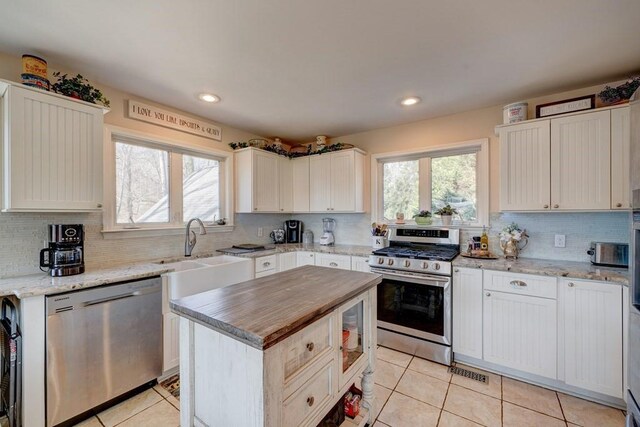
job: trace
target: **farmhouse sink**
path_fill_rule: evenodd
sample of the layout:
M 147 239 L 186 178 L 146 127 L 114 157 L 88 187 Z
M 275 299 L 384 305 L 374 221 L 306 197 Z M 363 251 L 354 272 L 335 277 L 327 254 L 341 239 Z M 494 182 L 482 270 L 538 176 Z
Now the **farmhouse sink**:
M 176 299 L 249 280 L 253 278 L 253 263 L 251 259 L 222 255 L 213 257 L 181 261 L 167 265 L 176 271 L 165 274 L 168 286 L 168 299 Z

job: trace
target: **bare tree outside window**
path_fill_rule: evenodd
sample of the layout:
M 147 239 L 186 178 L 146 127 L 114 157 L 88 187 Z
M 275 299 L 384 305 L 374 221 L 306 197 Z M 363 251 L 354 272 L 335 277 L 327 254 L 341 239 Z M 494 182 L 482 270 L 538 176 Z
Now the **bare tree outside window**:
M 420 211 L 419 190 L 419 161 L 417 160 L 386 163 L 383 164 L 383 175 L 384 179 L 383 188 L 384 217 L 388 219 L 395 219 L 397 211 L 404 213 L 406 218 L 411 218 Z
M 431 159 L 432 211 L 439 209 L 448 204 L 457 210 L 461 220 L 467 222 L 473 222 L 477 220 L 477 203 L 476 180 L 477 153 L 471 153 L 469 154 L 457 155 L 435 158 Z

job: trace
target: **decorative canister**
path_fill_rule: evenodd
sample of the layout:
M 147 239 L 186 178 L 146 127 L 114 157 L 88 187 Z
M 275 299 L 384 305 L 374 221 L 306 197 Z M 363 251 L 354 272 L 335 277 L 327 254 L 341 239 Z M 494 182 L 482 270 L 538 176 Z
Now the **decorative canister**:
M 372 236 L 372 245 L 373 249 L 380 249 L 384 248 L 388 246 L 388 241 L 386 237 L 384 236 Z
M 503 107 L 503 120 L 504 124 L 509 124 L 523 121 L 527 119 L 528 103 L 524 102 L 518 102 L 507 105 Z
M 43 79 L 47 80 L 47 62 L 43 59 L 33 55 L 22 55 L 22 61 L 23 73 L 37 76 Z
M 23 73 L 21 76 L 22 82 L 24 85 L 41 89 L 48 91 L 50 90 L 50 83 L 48 79 L 44 79 L 39 76 L 31 74 Z

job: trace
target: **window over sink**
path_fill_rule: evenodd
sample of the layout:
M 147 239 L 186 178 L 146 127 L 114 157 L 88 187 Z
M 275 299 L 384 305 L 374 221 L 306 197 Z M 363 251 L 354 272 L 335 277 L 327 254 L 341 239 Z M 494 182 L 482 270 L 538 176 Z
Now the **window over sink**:
M 378 190 L 374 197 L 374 209 L 378 221 L 395 222 L 397 212 L 404 213 L 406 222 L 411 222 L 413 217 L 421 210 L 428 210 L 434 212 L 448 204 L 457 210 L 458 214 L 453 216 L 453 225 L 464 226 L 480 226 L 489 222 L 488 138 L 415 151 L 396 153 L 385 153 L 372 156 L 377 162 L 375 176 Z M 434 214 L 433 225 L 441 224 L 438 216 Z
M 183 231 L 184 224 L 191 218 L 198 217 L 209 227 L 214 227 L 222 231 L 231 227 L 220 227 L 215 221 L 229 216 L 227 211 L 229 194 L 226 164 L 232 153 L 190 147 L 183 143 L 170 141 L 134 132 L 108 127 L 107 152 L 105 156 L 105 208 L 103 217 L 104 233 L 117 232 L 128 234 L 133 231 L 148 233 L 153 230 L 155 234 L 172 234 Z

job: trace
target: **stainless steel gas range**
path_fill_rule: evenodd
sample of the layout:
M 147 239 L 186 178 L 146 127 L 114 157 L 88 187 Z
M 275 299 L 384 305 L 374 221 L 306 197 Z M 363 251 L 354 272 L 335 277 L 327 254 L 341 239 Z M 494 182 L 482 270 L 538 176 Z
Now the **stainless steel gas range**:
M 382 274 L 382 282 L 378 287 L 377 315 L 378 319 L 378 341 L 380 345 L 415 355 L 450 366 L 452 360 L 451 339 L 452 322 L 451 311 L 451 279 L 452 273 L 451 262 L 459 253 L 459 230 L 443 228 L 391 228 L 389 238 L 390 246 L 373 252 L 369 261 L 371 271 Z

